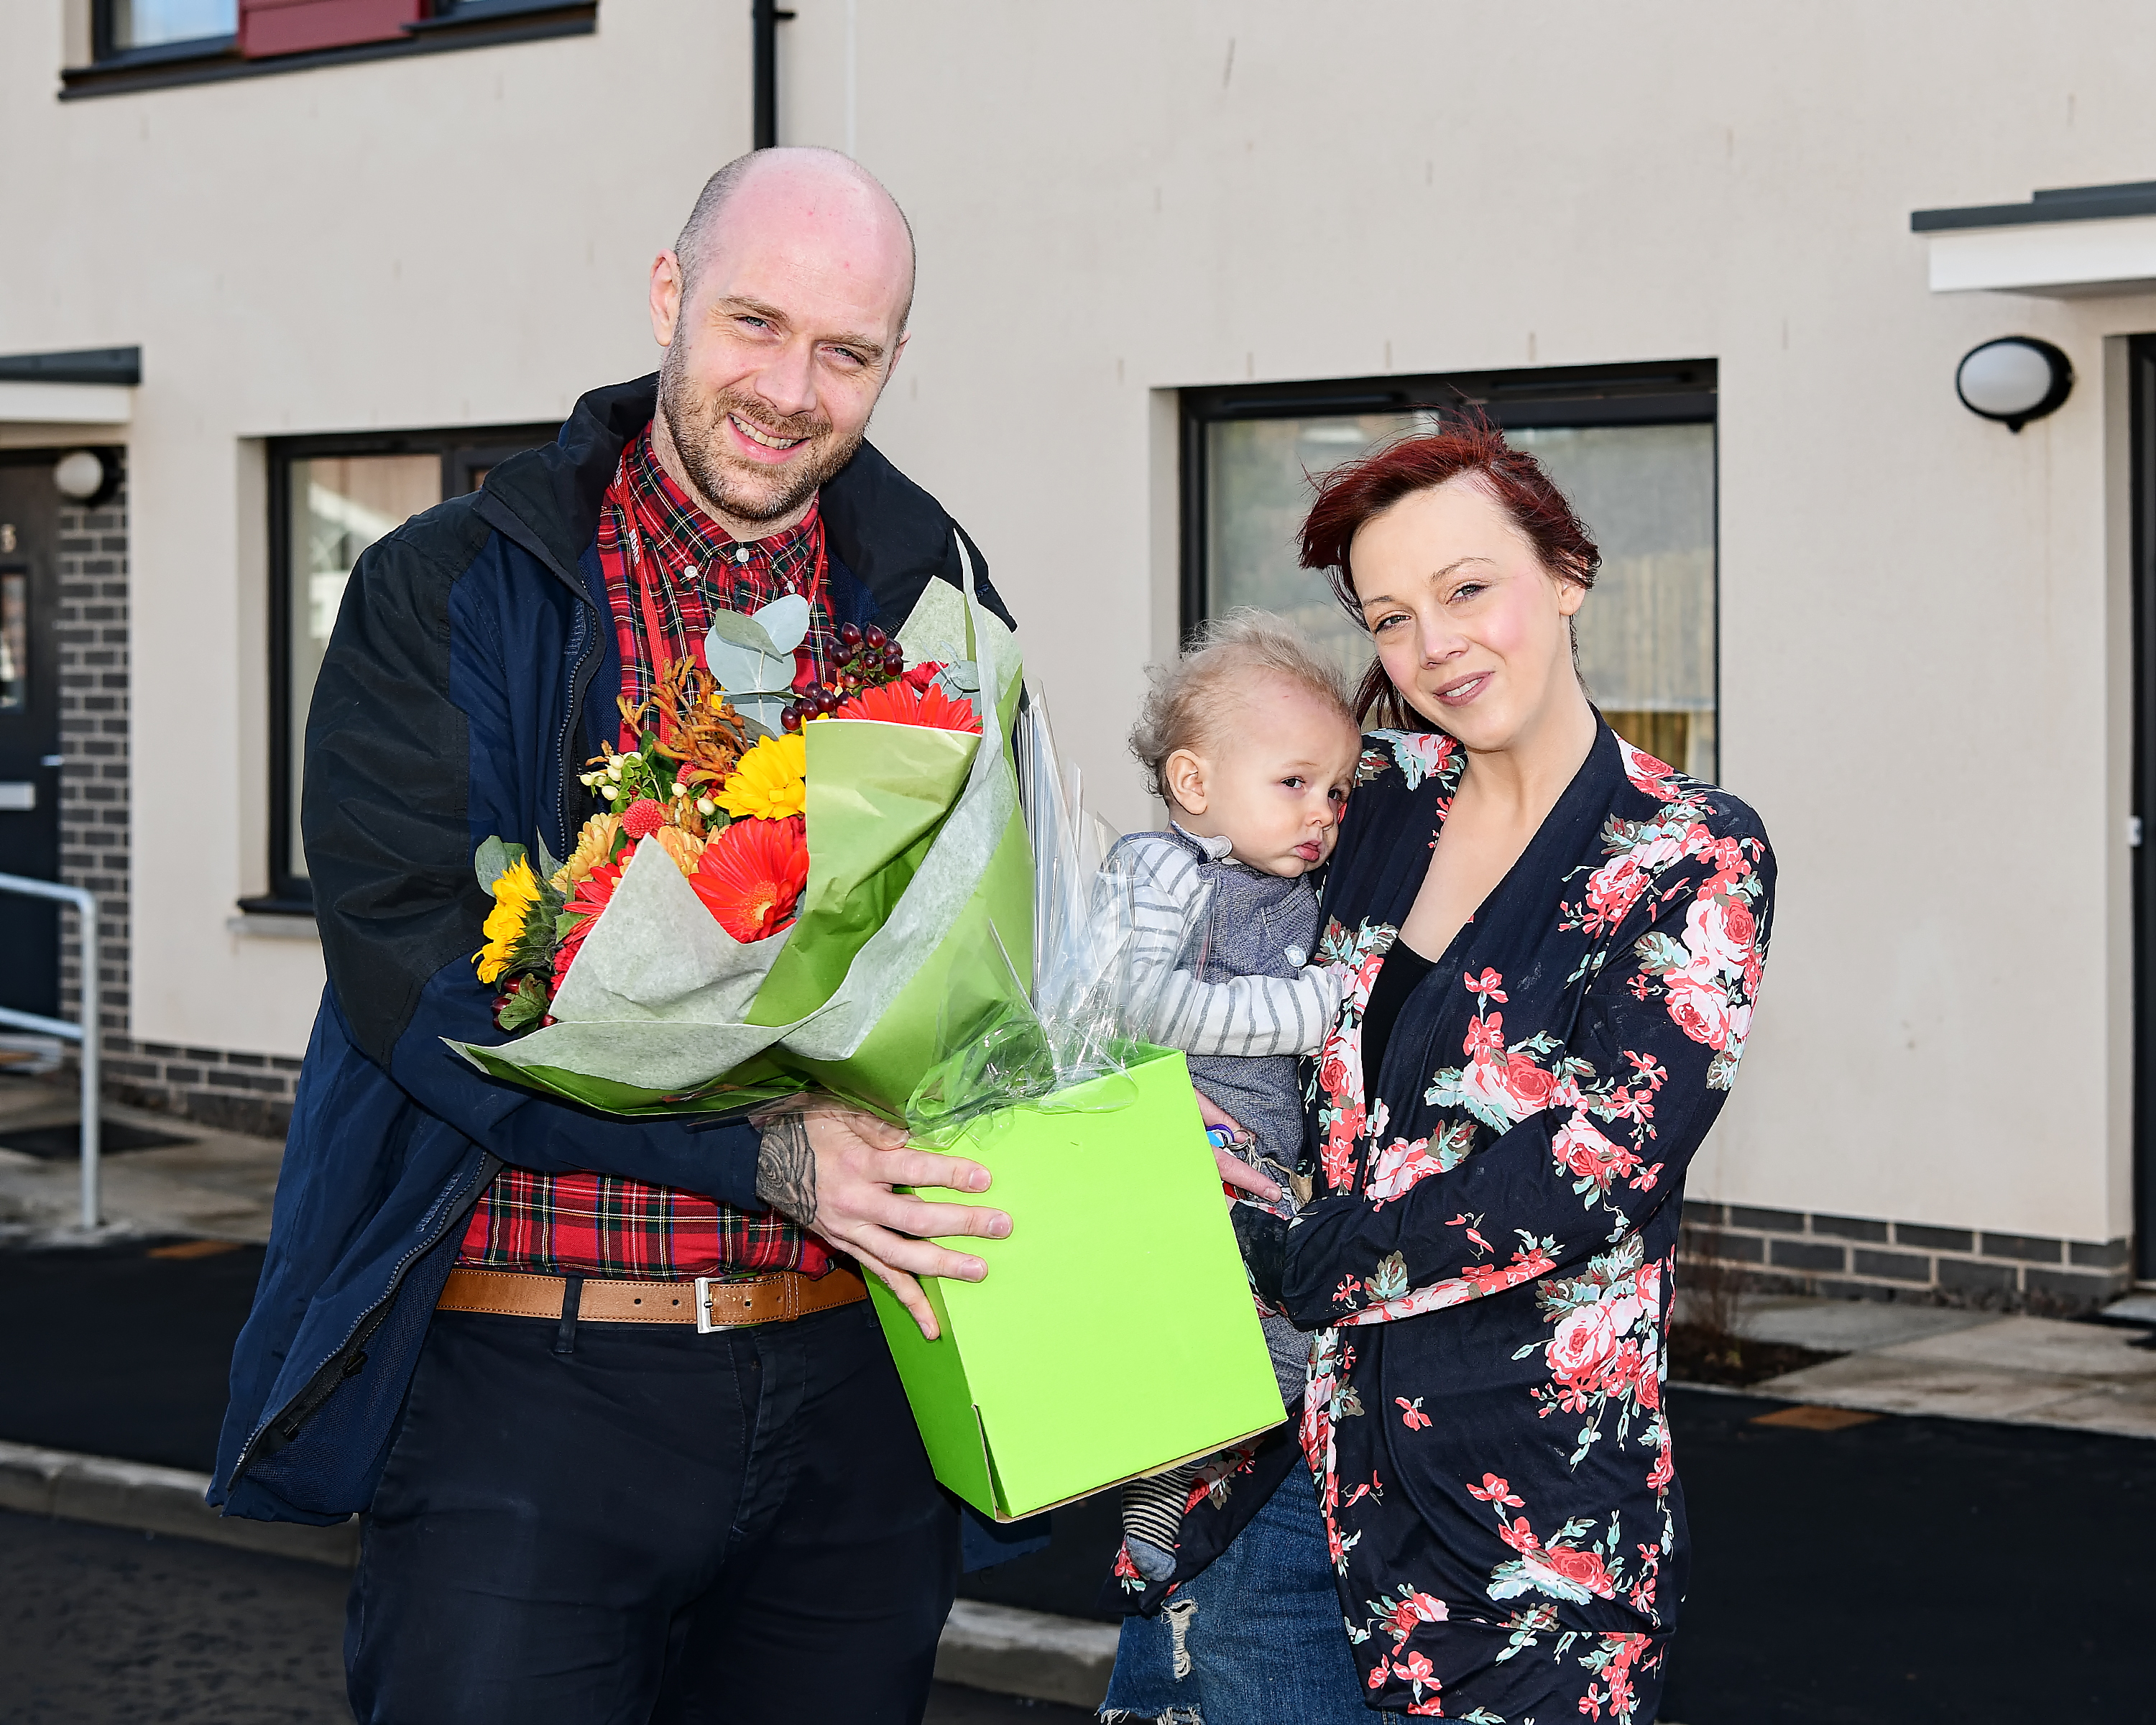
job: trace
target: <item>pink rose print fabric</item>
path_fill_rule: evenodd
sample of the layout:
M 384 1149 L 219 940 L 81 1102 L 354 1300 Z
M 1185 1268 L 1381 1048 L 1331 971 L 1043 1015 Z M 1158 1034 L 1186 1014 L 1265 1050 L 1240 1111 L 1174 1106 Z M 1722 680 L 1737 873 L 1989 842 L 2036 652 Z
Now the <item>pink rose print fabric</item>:
M 1347 1626 L 1373 1707 L 1494 1725 L 1574 1719 L 1648 1725 L 1688 1566 L 1686 1522 L 1661 1389 L 1684 1173 L 1732 1086 L 1751 1026 L 1768 937 L 1775 865 L 1762 826 L 1745 804 L 1647 756 L 1607 730 L 1524 855 L 1404 1005 L 1367 1091 L 1361 1026 L 1374 983 L 1422 880 L 1465 763 L 1449 737 L 1373 733 L 1326 891 L 1322 957 L 1350 979 L 1338 1017 L 1308 1073 L 1308 1153 L 1319 1194 L 1291 1228 L 1285 1292 L 1289 1315 L 1316 1332 L 1298 1435 L 1323 1507 Z

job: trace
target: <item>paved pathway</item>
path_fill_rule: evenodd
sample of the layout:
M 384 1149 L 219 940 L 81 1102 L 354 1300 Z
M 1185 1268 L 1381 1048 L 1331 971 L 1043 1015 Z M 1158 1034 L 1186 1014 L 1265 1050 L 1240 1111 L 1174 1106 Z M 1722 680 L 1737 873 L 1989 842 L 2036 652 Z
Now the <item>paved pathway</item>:
M 102 1117 L 186 1138 L 182 1144 L 100 1157 L 105 1238 L 182 1235 L 259 1243 L 266 1241 L 282 1147 L 281 1142 L 219 1132 L 168 1116 L 108 1103 Z M 0 1244 L 71 1245 L 86 1240 L 78 1226 L 80 1165 L 76 1159 L 45 1160 L 0 1147 Z M 0 1128 L 67 1124 L 79 1120 L 74 1093 L 21 1077 L 0 1076 Z
M 1753 1394 L 1798 1402 L 1876 1411 L 2051 1426 L 2148 1439 L 2156 1437 L 2156 1336 L 2149 1329 L 1886 1303 L 1763 1299 L 1747 1301 L 1738 1327 L 1753 1339 L 1845 1352 L 1843 1357 L 1753 1385 Z

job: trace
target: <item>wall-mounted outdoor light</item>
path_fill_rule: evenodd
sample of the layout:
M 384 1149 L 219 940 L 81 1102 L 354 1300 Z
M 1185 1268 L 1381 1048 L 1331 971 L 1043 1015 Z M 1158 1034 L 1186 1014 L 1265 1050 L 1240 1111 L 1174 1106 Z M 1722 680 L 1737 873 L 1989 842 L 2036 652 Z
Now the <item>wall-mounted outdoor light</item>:
M 1990 341 L 1971 350 L 1961 361 L 1956 376 L 1957 392 L 1963 404 L 1977 415 L 2004 424 L 2017 434 L 2027 422 L 2051 413 L 2066 400 L 2074 380 L 2068 357 L 2053 344 L 2034 337 L 2015 336 Z
M 110 457 L 92 450 L 79 449 L 64 455 L 54 465 L 53 477 L 57 490 L 72 502 L 92 509 L 110 498 L 117 490 L 120 480 L 119 464 Z

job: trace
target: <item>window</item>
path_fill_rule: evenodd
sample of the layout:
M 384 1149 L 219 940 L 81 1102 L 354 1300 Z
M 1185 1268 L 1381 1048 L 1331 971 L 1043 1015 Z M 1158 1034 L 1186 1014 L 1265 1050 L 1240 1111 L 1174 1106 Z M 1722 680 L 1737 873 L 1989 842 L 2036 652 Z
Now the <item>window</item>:
M 1715 366 L 1702 361 L 1676 365 L 1373 379 L 1340 383 L 1184 391 L 1184 611 L 1185 627 L 1239 605 L 1278 611 L 1335 654 L 1351 676 L 1359 678 L 1373 656 L 1368 638 L 1317 577 L 1297 564 L 1296 534 L 1311 495 L 1309 480 L 1382 439 L 1434 424 L 1463 403 L 1476 405 L 1543 462 L 1601 547 L 1603 566 L 1578 627 L 1582 665 L 1592 698 L 1626 740 L 1687 771 L 1710 778 L 1717 772 Z
M 279 440 L 270 448 L 271 716 L 270 893 L 242 906 L 249 911 L 294 913 L 311 912 L 312 900 L 298 821 L 305 769 L 305 727 L 315 685 L 350 575 L 362 552 L 408 518 L 449 496 L 475 490 L 490 466 L 519 450 L 552 440 L 557 428 L 542 425 L 476 432 Z
M 27 709 L 28 699 L 28 578 L 23 572 L 0 572 L 0 711 L 22 711 Z
M 62 74 L 64 99 L 304 69 L 331 60 L 367 59 L 592 33 L 598 0 L 90 0 L 90 64 L 66 68 Z
M 239 0 L 106 0 L 102 9 L 104 29 L 98 57 L 102 59 L 143 49 L 166 49 L 184 43 L 207 50 L 221 47 L 235 34 L 238 26 Z

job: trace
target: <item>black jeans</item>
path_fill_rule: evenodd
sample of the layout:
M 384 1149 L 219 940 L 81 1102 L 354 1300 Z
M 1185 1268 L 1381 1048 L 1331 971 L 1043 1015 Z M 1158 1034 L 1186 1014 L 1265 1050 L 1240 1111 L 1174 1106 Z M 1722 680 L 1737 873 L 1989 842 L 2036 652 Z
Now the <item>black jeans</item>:
M 932 1473 L 871 1309 L 865 1303 L 776 1324 L 699 1335 L 693 1328 L 436 1313 L 367 1524 L 348 1610 L 346 1649 L 350 1697 L 362 1725 L 754 1725 L 820 1716 L 918 1725 L 959 1568 L 958 1517 Z

